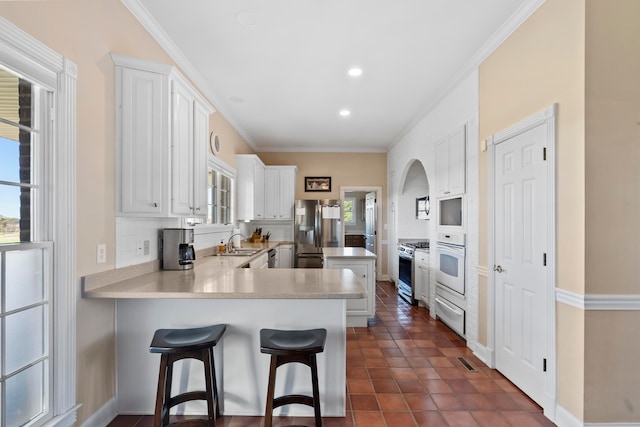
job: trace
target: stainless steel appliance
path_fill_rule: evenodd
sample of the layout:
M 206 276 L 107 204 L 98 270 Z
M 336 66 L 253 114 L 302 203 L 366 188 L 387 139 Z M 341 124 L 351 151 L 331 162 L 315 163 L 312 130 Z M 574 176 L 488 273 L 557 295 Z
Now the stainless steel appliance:
M 194 229 L 172 228 L 169 229 L 163 229 L 161 235 L 160 244 L 162 256 L 162 268 L 166 270 L 185 270 L 193 268 L 193 261 L 196 259 L 195 250 L 193 246 L 194 238 Z
M 296 200 L 295 205 L 294 240 L 295 246 L 295 268 L 322 268 L 323 264 L 322 247 L 343 247 L 341 240 L 343 222 L 341 204 L 340 200 Z
M 276 266 L 277 254 L 277 250 L 274 248 L 268 250 L 268 268 L 275 268 Z
M 399 242 L 397 247 L 399 260 L 398 289 L 399 296 L 411 305 L 416 305 L 418 296 L 415 287 L 416 282 L 415 273 L 415 262 L 414 253 L 415 249 L 429 249 L 429 241 L 414 241 L 412 242 Z
M 447 232 L 438 234 L 438 240 L 436 247 L 437 266 L 436 271 L 436 316 L 458 333 L 464 337 L 466 327 L 465 323 L 466 299 L 465 272 L 465 233 L 457 233 Z

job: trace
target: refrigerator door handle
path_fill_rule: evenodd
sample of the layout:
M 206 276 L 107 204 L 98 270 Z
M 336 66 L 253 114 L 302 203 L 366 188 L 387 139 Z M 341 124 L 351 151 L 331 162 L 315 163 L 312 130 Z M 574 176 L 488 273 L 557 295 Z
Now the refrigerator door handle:
M 322 222 L 322 207 L 320 204 L 316 204 L 315 209 L 315 222 L 314 226 L 315 230 L 314 239 L 315 247 L 320 249 L 322 238 L 322 228 L 321 230 Z

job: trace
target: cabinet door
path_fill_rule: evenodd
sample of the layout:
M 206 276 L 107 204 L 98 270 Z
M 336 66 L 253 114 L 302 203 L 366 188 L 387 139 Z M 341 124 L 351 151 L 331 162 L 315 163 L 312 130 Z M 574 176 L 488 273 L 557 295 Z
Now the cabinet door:
M 147 214 L 161 214 L 166 203 L 163 199 L 163 186 L 165 170 L 163 161 L 168 142 L 166 119 L 168 108 L 168 81 L 165 75 L 139 70 L 117 67 L 117 101 L 116 121 L 119 129 L 118 136 L 118 157 L 117 162 L 119 166 L 118 177 L 119 205 L 117 209 L 122 214 L 138 213 Z
M 173 102 L 173 115 L 172 164 L 172 213 L 178 215 L 193 215 L 192 202 L 193 186 L 192 163 L 194 158 L 193 143 L 193 117 L 194 99 L 180 83 L 174 81 Z
M 281 168 L 279 172 L 279 194 L 278 219 L 283 220 L 293 220 L 293 208 L 295 200 L 295 168 Z
M 465 190 L 466 162 L 465 150 L 466 142 L 466 129 L 464 126 L 449 136 L 448 141 L 449 155 L 448 178 L 448 195 L 464 194 Z
M 266 167 L 264 173 L 264 193 L 265 197 L 264 202 L 264 219 L 278 219 L 279 215 L 278 210 L 279 206 L 280 184 L 280 173 L 279 169 L 271 167 Z
M 372 267 L 373 261 L 367 261 L 355 260 L 351 261 L 341 260 L 329 260 L 326 268 L 335 269 L 351 269 L 363 284 L 367 290 L 368 294 L 366 298 L 358 299 L 347 299 L 347 315 L 366 315 L 373 318 L 374 313 L 373 309 L 374 305 L 375 290 L 372 284 L 374 280 L 372 276 Z
M 281 245 L 278 247 L 279 253 L 278 251 L 279 261 L 279 268 L 293 268 L 293 245 Z
M 207 166 L 209 127 L 209 113 L 207 109 L 200 104 L 196 102 L 194 107 L 194 113 L 193 168 L 192 174 L 193 180 L 193 193 L 192 197 L 193 215 L 198 216 L 207 216 Z
M 449 155 L 448 140 L 445 138 L 436 142 L 435 147 L 435 188 L 437 196 L 441 197 L 446 195 L 448 190 L 448 173 Z
M 253 197 L 254 195 L 254 219 L 265 219 L 265 167 L 262 165 L 256 162 L 254 166 Z

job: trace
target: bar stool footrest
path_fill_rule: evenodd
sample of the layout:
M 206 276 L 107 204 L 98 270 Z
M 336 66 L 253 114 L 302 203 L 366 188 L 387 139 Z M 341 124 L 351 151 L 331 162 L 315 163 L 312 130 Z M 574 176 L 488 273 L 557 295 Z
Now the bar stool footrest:
M 194 400 L 202 400 L 207 401 L 207 396 L 206 391 L 190 391 L 192 392 L 187 392 L 171 397 L 166 405 L 170 408 L 179 404 Z
M 304 395 L 287 395 L 278 397 L 273 400 L 273 409 L 284 405 L 293 404 L 303 404 L 314 408 L 314 400 L 312 397 Z

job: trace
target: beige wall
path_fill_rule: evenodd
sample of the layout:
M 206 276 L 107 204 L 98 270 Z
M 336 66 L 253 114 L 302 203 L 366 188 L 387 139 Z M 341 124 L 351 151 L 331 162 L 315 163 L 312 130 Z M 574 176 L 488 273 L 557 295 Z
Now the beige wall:
M 380 238 L 384 241 L 387 237 L 383 225 L 387 223 L 387 209 L 386 205 L 387 197 L 387 164 L 386 153 L 327 153 L 259 152 L 259 156 L 266 165 L 296 165 L 298 169 L 296 187 L 296 199 L 340 199 L 340 186 L 382 186 L 381 212 L 383 213 L 382 222 L 378 227 L 382 235 Z M 304 176 L 330 176 L 332 180 L 332 192 L 316 192 L 304 192 Z M 378 259 L 381 263 L 381 271 L 384 275 L 388 274 L 387 245 L 382 245 L 382 254 L 378 254 Z
M 210 131 L 218 135 L 220 143 L 220 152 L 215 155 L 229 165 L 235 168 L 236 166 L 235 154 L 255 154 L 253 149 L 246 143 L 242 137 L 232 126 L 219 112 L 215 112 L 210 118 Z
M 481 140 L 553 104 L 558 102 L 557 146 L 557 286 L 580 294 L 584 292 L 585 268 L 585 207 L 584 88 L 585 84 L 584 57 L 585 34 L 584 30 L 585 10 L 584 0 L 548 0 L 480 66 L 479 136 Z M 583 316 L 565 315 L 558 309 L 557 330 L 558 340 L 557 345 L 558 403 L 581 420 L 583 415 L 584 336 L 579 334 L 583 327 Z M 480 265 L 488 267 L 488 239 L 486 225 L 488 221 L 488 200 L 487 152 L 481 152 L 479 169 L 480 207 Z M 481 307 L 480 325 L 488 314 L 485 308 Z M 559 339 L 579 333 L 572 342 Z M 481 289 L 480 295 L 486 295 L 486 290 Z M 486 282 L 479 279 L 481 286 Z
M 480 138 L 483 139 L 553 103 L 558 103 L 557 150 L 557 287 L 579 294 L 638 294 L 637 279 L 640 269 L 637 259 L 637 237 L 640 233 L 640 193 L 636 190 L 640 179 L 640 130 L 638 119 L 640 107 L 640 28 L 637 24 L 640 14 L 640 3 L 635 0 L 604 2 L 597 0 L 547 0 L 535 14 L 480 66 Z M 640 349 L 637 333 L 640 317 L 638 311 L 590 311 L 558 303 L 556 307 L 557 361 L 557 389 L 559 405 L 584 422 L 638 422 L 640 418 L 640 371 L 631 368 Z M 481 152 L 480 185 L 482 202 L 480 224 L 487 224 L 487 155 Z M 485 226 L 481 234 L 481 264 L 488 264 L 487 231 Z M 485 308 L 480 317 L 488 315 Z
M 69 0 L 57 1 L 1 2 L 0 11 L 3 17 L 78 65 L 77 96 L 77 277 L 114 268 L 115 252 L 115 201 L 114 176 L 115 170 L 114 67 L 108 53 L 115 52 L 158 62 L 173 63 L 169 57 L 133 17 L 119 0 Z M 115 348 L 114 303 L 110 301 L 77 299 L 77 402 L 82 404 L 78 413 L 79 425 L 112 398 L 115 393 Z M 246 144 L 229 130 L 228 124 L 218 113 L 211 117 L 212 126 L 224 132 L 225 138 L 240 146 L 240 150 L 247 150 Z M 99 242 L 107 244 L 107 264 L 96 265 L 96 246 Z
M 585 161 L 586 166 L 585 229 L 585 286 L 587 294 L 640 294 L 638 283 L 640 268 L 638 254 L 640 226 L 640 115 L 640 3 L 636 0 L 617 0 L 613 2 L 586 0 L 586 114 Z M 638 331 L 640 312 L 587 311 L 585 315 L 585 420 L 592 422 L 640 422 L 640 369 L 630 368 L 637 363 L 640 346 Z

